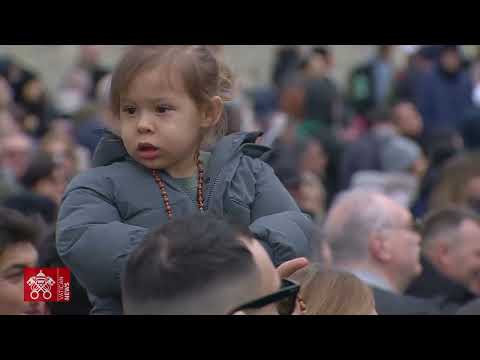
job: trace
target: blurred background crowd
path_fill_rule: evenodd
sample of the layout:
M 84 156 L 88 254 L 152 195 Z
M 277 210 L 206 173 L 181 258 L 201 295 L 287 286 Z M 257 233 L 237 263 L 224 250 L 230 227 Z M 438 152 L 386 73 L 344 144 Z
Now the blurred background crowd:
M 302 209 L 320 224 L 338 192 L 350 189 L 366 189 L 380 192 L 407 208 L 419 219 L 429 212 L 453 205 L 464 207 L 480 214 L 480 60 L 480 46 L 470 46 L 469 51 L 462 45 L 390 45 L 368 46 L 372 49 L 348 67 L 343 66 L 341 81 L 337 65 L 346 61 L 337 58 L 338 48 L 350 45 L 311 45 L 307 46 L 284 45 L 271 47 L 273 61 L 260 74 L 269 82 L 259 84 L 240 76 L 233 101 L 227 104 L 228 132 L 247 131 L 262 131 L 261 144 L 272 148 L 268 162 Z M 54 73 L 57 80 L 53 89 L 40 69 L 27 65 L 9 52 L 0 54 L 0 203 L 28 215 L 38 214 L 52 230 L 52 235 L 40 255 L 44 265 L 60 264 L 55 252 L 53 231 L 61 198 L 66 186 L 72 177 L 88 168 L 103 129 L 113 120 L 108 107 L 108 87 L 111 68 L 101 59 L 106 46 L 88 45 L 76 47 L 76 57 L 63 74 L 48 68 L 50 79 Z M 212 46 L 220 57 L 228 56 L 228 46 Z M 237 47 L 235 55 L 248 56 Z M 403 53 L 402 62 L 398 61 L 398 52 Z

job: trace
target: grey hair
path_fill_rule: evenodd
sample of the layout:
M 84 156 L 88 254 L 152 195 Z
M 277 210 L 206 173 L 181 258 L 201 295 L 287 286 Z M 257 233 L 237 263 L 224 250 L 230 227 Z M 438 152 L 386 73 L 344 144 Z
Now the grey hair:
M 383 230 L 394 225 L 394 216 L 390 210 L 385 206 L 385 199 L 388 199 L 382 193 L 369 190 L 354 189 L 339 194 L 326 218 L 323 228 L 323 238 L 329 243 L 335 263 L 349 261 L 360 261 L 368 259 L 368 241 L 372 234 Z

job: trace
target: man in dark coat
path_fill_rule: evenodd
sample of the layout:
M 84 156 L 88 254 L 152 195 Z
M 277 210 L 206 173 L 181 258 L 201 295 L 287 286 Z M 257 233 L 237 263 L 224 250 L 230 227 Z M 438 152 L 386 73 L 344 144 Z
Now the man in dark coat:
M 471 77 L 463 68 L 460 50 L 456 45 L 446 45 L 441 48 L 440 56 L 438 63 L 430 74 L 423 80 L 423 88 L 418 92 L 417 105 L 424 119 L 425 125 L 425 135 L 428 136 L 435 130 L 439 128 L 458 129 L 467 111 L 472 105 L 472 93 L 473 89 Z
M 393 201 L 382 194 L 364 190 L 354 190 L 342 194 L 327 215 L 322 234 L 325 241 L 329 244 L 335 267 L 353 273 L 373 289 L 377 313 L 382 315 L 442 314 L 455 312 L 457 307 L 451 306 L 441 299 L 429 300 L 403 295 L 403 293 L 413 279 L 420 274 L 422 269 L 419 262 L 420 246 L 420 237 L 414 230 L 412 217 L 408 210 Z
M 449 302 L 460 305 L 464 305 L 478 296 L 471 291 L 478 280 L 480 272 L 480 223 L 477 215 L 469 211 L 458 208 L 451 208 L 438 211 L 428 216 L 425 222 L 423 232 L 423 255 L 422 259 L 423 271 L 420 277 L 414 280 L 407 290 L 408 294 L 423 298 L 442 297 Z

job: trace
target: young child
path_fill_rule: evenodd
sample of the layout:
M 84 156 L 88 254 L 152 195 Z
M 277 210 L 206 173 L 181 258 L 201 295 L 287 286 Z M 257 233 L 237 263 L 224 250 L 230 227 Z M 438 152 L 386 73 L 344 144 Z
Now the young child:
M 62 259 L 88 291 L 94 306 L 93 314 L 121 314 L 120 282 L 127 257 L 142 240 L 149 229 L 179 217 L 198 212 L 209 212 L 231 218 L 238 223 L 246 224 L 263 244 L 276 265 L 296 257 L 309 255 L 310 219 L 301 213 L 295 202 L 278 180 L 273 171 L 260 157 L 269 149 L 254 144 L 260 134 L 238 133 L 221 138 L 210 153 L 200 151 L 205 142 L 224 125 L 222 117 L 224 102 L 228 100 L 232 82 L 227 69 L 207 46 L 140 46 L 131 48 L 117 66 L 112 76 L 110 94 L 112 111 L 116 119 L 115 130 L 106 133 L 96 150 L 93 168 L 75 177 L 66 190 L 60 210 L 57 231 L 57 248 Z

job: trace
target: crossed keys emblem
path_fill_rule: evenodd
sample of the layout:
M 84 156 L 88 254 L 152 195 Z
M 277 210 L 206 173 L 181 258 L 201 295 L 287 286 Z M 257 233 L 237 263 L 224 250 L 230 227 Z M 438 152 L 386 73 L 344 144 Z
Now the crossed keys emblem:
M 27 284 L 31 288 L 30 297 L 34 300 L 38 300 L 40 292 L 43 292 L 43 296 L 47 301 L 52 297 L 51 288 L 55 283 L 55 282 L 51 277 L 47 276 L 41 271 L 35 276 L 33 276 L 28 279 Z

